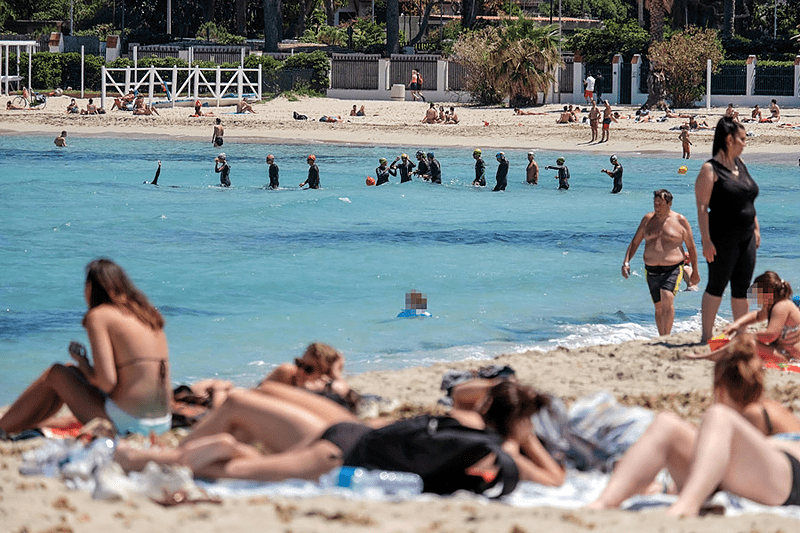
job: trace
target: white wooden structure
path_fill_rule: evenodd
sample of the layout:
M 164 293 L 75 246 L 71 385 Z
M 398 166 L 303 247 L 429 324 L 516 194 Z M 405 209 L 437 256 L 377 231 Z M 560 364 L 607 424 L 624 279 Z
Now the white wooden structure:
M 30 82 L 32 74 L 32 55 L 33 51 L 39 44 L 35 41 L 7 40 L 2 40 L 0 43 L 0 90 L 4 95 L 9 95 L 9 84 L 13 82 L 17 84 L 17 90 L 19 83 L 23 78 L 20 74 L 20 51 L 23 46 L 28 54 L 28 73 L 27 80 Z M 10 49 L 16 47 L 17 66 L 16 71 L 16 75 L 12 75 L 10 71 L 9 61 Z
M 228 102 L 234 98 L 225 94 L 233 94 L 237 103 L 245 95 L 252 95 L 249 99 L 262 100 L 262 69 L 260 64 L 258 69 L 247 69 L 240 67 L 233 69 L 223 69 L 218 66 L 214 69 L 202 69 L 198 67 L 180 68 L 176 66 L 169 68 L 144 67 L 102 68 L 101 107 L 106 108 L 105 99 L 111 92 L 112 98 L 125 95 L 131 90 L 144 92 L 149 104 L 153 104 L 154 93 L 158 90 L 167 94 L 168 103 L 174 108 L 180 100 L 193 101 L 200 99 L 219 106 L 224 98 Z M 185 73 L 186 77 L 179 85 L 179 73 Z M 223 74 L 231 73 L 230 78 L 223 82 Z M 213 73 L 213 77 L 207 74 Z

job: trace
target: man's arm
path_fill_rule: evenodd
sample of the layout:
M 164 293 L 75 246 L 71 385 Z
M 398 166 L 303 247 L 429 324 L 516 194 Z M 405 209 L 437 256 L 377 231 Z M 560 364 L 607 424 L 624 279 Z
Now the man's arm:
M 700 281 L 700 276 L 697 261 L 697 250 L 693 238 L 693 234 L 689 223 L 685 216 L 680 215 L 679 220 L 683 230 L 684 239 L 683 242 L 685 243 L 689 257 L 692 269 L 692 273 L 689 280 L 691 285 L 698 285 Z
M 621 271 L 622 275 L 626 280 L 629 276 L 630 272 L 630 261 L 637 251 L 639 245 L 644 238 L 646 224 L 652 216 L 652 212 L 643 218 L 639 226 L 626 251 Z

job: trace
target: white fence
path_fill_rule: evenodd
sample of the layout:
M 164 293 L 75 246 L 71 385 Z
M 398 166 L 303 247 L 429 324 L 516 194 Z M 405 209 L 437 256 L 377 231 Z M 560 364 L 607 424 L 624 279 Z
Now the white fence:
M 240 100 L 245 94 L 252 95 L 250 99 L 261 100 L 262 94 L 262 67 L 256 69 L 247 69 L 240 67 L 233 69 L 223 69 L 218 66 L 214 69 L 202 69 L 198 67 L 182 68 L 175 66 L 171 68 L 157 68 L 152 66 L 145 68 L 130 67 L 122 68 L 102 68 L 101 107 L 106 108 L 105 101 L 109 94 L 123 96 L 131 90 L 144 92 L 149 104 L 152 104 L 156 92 L 166 93 L 167 102 L 174 107 L 179 101 L 203 99 L 208 102 L 215 102 L 218 107 L 224 98 Z M 207 75 L 213 73 L 213 77 Z

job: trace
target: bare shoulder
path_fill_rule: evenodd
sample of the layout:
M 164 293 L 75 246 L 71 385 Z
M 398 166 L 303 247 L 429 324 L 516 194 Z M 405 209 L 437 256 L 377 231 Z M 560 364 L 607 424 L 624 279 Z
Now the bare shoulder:
M 91 324 L 106 323 L 121 318 L 123 315 L 122 311 L 116 306 L 109 304 L 101 304 L 89 310 L 86 314 L 85 321 L 86 319 L 87 324 Z

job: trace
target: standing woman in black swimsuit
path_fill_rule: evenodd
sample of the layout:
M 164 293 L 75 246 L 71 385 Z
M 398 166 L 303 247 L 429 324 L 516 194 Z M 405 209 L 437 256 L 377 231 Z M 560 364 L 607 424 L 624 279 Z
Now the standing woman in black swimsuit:
M 731 286 L 731 304 L 734 321 L 748 312 L 747 291 L 750 285 L 756 262 L 756 251 L 760 244 L 760 232 L 754 204 L 759 190 L 740 157 L 746 143 L 746 133 L 742 124 L 729 117 L 722 117 L 716 127 L 712 150 L 713 157 L 703 164 L 695 183 L 695 192 L 703 254 L 708 264 L 708 283 L 701 303 L 702 331 L 701 342 L 705 343 L 711 338 L 716 315 L 725 289 L 729 282 Z
M 599 509 L 616 508 L 626 499 L 647 489 L 662 468 L 667 468 L 679 490 L 677 500 L 667 512 L 674 515 L 697 515 L 704 501 L 717 490 L 724 490 L 765 505 L 800 505 L 800 442 L 768 438 L 772 435 L 800 431 L 800 420 L 778 402 L 762 399 L 763 383 L 762 360 L 757 356 L 755 340 L 751 334 L 738 335 L 726 348 L 714 352 L 720 357 L 714 368 L 714 392 L 715 404 L 706 411 L 699 428 L 671 413 L 659 413 L 640 439 L 634 444 L 617 464 L 607 486 L 598 499 L 588 507 Z

